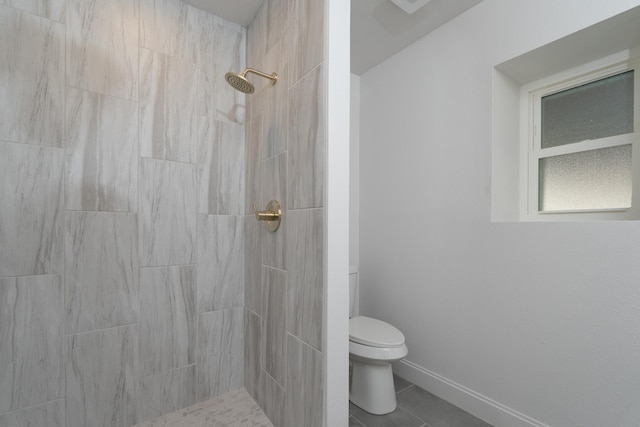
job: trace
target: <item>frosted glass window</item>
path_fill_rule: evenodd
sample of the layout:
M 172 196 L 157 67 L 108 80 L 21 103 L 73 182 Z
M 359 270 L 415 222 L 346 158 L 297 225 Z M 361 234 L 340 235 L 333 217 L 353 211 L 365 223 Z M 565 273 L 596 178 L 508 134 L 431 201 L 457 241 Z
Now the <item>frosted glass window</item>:
M 587 140 L 591 140 L 629 133 L 633 132 L 633 120 L 634 70 L 626 72 L 550 95 L 543 97 L 541 101 L 541 145 L 543 149 Z
M 631 207 L 632 177 L 631 161 L 632 157 L 632 145 L 624 145 L 550 157 L 539 159 L 539 211 L 590 210 L 627 208 Z

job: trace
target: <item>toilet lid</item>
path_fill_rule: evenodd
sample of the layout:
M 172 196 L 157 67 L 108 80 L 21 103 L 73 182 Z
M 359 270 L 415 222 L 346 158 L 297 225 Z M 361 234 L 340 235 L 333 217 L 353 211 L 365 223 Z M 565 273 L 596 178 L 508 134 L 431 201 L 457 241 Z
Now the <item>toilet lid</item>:
M 360 316 L 349 319 L 349 337 L 350 341 L 369 346 L 376 347 L 399 347 L 403 345 L 405 341 L 404 335 L 395 327 L 383 321 L 363 316 Z

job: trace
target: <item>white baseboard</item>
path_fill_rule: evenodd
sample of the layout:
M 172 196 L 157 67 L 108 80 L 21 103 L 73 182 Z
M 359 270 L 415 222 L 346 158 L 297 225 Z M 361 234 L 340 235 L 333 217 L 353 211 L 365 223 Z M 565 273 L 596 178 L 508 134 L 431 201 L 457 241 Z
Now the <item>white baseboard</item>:
M 393 365 L 394 372 L 401 377 L 434 394 L 496 427 L 551 427 L 545 424 L 465 387 L 407 360 L 401 360 Z

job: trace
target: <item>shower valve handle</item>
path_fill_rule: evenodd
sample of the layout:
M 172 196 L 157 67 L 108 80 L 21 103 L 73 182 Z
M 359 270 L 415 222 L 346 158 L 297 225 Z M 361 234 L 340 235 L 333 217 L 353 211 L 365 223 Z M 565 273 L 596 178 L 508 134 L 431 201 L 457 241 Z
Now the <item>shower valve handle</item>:
M 266 210 L 262 211 L 258 211 L 255 202 L 253 205 L 253 210 L 257 221 L 266 221 L 266 224 L 269 231 L 274 232 L 277 230 L 280 224 L 282 215 L 281 207 L 279 202 L 275 200 L 271 200 L 268 204 Z

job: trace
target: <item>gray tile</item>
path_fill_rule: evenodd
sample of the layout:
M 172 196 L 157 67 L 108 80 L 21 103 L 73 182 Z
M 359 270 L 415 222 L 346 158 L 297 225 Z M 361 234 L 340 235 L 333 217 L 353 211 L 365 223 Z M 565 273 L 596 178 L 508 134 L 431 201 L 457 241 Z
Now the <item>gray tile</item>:
M 0 85 L 3 89 L 0 105 L 2 116 L 0 123 L 0 140 L 58 147 L 63 147 L 64 123 L 64 25 L 7 7 L 0 7 L 0 58 Z M 36 4 L 22 1 L 20 5 L 29 10 Z
M 63 186 L 64 154 L 62 149 L 34 146 L 22 144 L 0 142 L 0 234 L 2 241 L 0 248 L 0 276 L 15 276 L 45 274 L 61 274 L 63 270 Z
M 289 126 L 288 117 L 290 105 L 289 100 L 290 92 L 289 92 L 291 77 L 289 72 L 290 68 L 285 56 L 282 53 L 282 42 L 279 41 L 268 50 L 265 60 L 264 70 L 269 73 L 276 72 L 278 76 L 277 84 L 273 85 L 267 80 L 262 83 L 259 95 L 261 104 L 261 109 L 264 120 L 264 136 L 265 140 L 263 157 L 266 159 L 281 153 L 288 148 Z M 258 86 L 255 90 L 259 90 Z
M 324 206 L 325 151 L 326 146 L 324 100 L 324 84 L 322 67 L 319 66 L 307 75 L 290 90 L 289 135 L 288 182 L 288 209 L 318 207 Z
M 137 100 L 138 80 L 138 0 L 68 0 L 66 4 L 67 8 L 66 33 L 66 81 L 69 86 L 133 100 Z
M 232 88 L 222 77 L 228 71 L 242 72 L 245 62 L 245 29 L 239 25 L 207 13 L 190 9 L 190 18 L 191 32 L 200 42 L 198 48 L 197 61 L 200 80 L 198 87 L 199 91 L 197 113 L 202 116 L 207 116 L 235 123 L 244 124 L 245 118 L 245 98 L 244 94 Z
M 174 267 L 140 268 L 140 316 L 139 323 L 140 367 L 141 375 L 145 376 L 187 366 L 195 363 L 196 327 L 196 266 L 178 266 Z
M 120 213 L 68 212 L 66 218 L 65 273 L 66 332 L 74 333 L 124 325 L 136 322 L 138 318 L 138 271 L 137 248 L 137 223 L 135 214 Z
M 349 427 L 364 427 L 364 424 L 362 424 L 352 416 L 350 416 L 349 419 Z
M 324 286 L 323 265 L 324 248 L 323 227 L 323 209 L 309 209 L 303 210 L 287 211 L 286 230 L 287 236 L 286 251 L 287 249 L 286 266 L 288 274 L 288 306 L 287 317 L 288 331 L 312 346 L 321 350 L 322 346 L 322 326 Z
M 287 361 L 285 415 L 285 425 L 292 426 L 318 427 L 323 425 L 323 393 L 324 387 L 322 354 L 289 334 L 287 345 Z
M 263 176 L 262 171 L 263 165 L 262 156 L 263 122 L 262 115 L 259 115 L 246 124 L 245 157 L 245 214 L 253 214 L 252 209 L 253 203 L 260 204 L 262 187 L 261 183 Z
M 243 383 L 244 353 L 243 349 L 244 313 L 243 307 L 234 309 L 209 312 L 199 315 L 199 326 L 197 360 L 196 368 L 197 382 L 196 396 L 199 401 L 212 397 L 240 388 Z
M 261 375 L 263 366 L 262 359 L 262 320 L 260 316 L 245 308 L 244 329 L 244 386 L 253 397 L 258 400 L 261 390 Z
M 287 292 L 287 275 L 286 271 L 264 267 L 263 274 L 264 285 L 263 286 L 263 321 L 265 369 L 270 376 L 282 386 L 285 385 L 287 330 L 286 322 Z
M 244 241 L 243 216 L 198 215 L 197 222 L 198 300 L 198 312 L 201 312 L 242 307 L 244 299 Z
M 198 117 L 198 124 L 197 152 L 198 178 L 198 214 L 218 214 L 219 190 L 219 147 L 223 136 L 226 136 L 225 128 L 232 131 L 235 127 L 231 124 L 224 123 L 207 117 Z
M 138 174 L 138 131 L 137 106 L 135 102 L 74 89 L 68 87 L 66 113 L 67 126 L 66 141 L 66 206 L 67 210 L 116 211 L 132 212 L 137 210 Z
M 137 370 L 135 366 L 137 341 L 135 326 L 127 326 L 67 336 L 66 378 L 66 418 L 68 427 L 129 427 L 137 422 L 135 403 Z
M 196 402 L 195 395 L 195 371 L 195 365 L 190 366 L 144 377 L 140 380 L 140 386 L 138 398 L 138 417 L 139 421 L 145 421 L 192 405 Z
M 223 136 L 219 143 L 218 164 L 218 170 L 219 176 L 218 183 L 219 187 L 218 200 L 218 213 L 229 215 L 242 215 L 245 211 L 244 205 L 245 173 L 244 169 L 245 165 L 245 150 L 244 127 L 239 125 L 232 125 L 224 128 L 226 132 Z
M 270 49 L 281 37 L 284 32 L 292 22 L 289 18 L 289 0 L 270 0 L 267 4 L 266 24 L 267 42 L 267 49 Z
M 176 54 L 178 43 L 181 37 L 186 23 L 188 6 L 187 3 L 181 0 L 140 0 L 140 23 L 139 40 L 140 46 L 159 52 L 167 54 L 172 56 Z
M 289 3 L 289 14 L 292 25 L 290 34 L 288 38 L 292 42 L 290 55 L 292 59 L 294 81 L 296 81 L 318 65 L 323 60 L 324 44 L 324 0 L 296 0 Z
M 264 224 L 256 221 L 254 214 L 244 216 L 244 228 L 245 238 L 244 269 L 245 297 L 244 306 L 261 316 L 262 310 L 262 259 L 261 255 L 262 253 L 261 244 L 264 232 Z
M 263 60 L 265 54 L 267 50 L 267 26 L 268 2 L 264 2 L 262 6 L 258 10 L 253 20 L 247 30 L 247 40 L 246 47 L 248 60 L 252 67 L 260 69 L 264 65 Z M 248 107 L 254 101 L 254 97 L 252 96 L 247 98 L 247 103 Z M 257 113 L 257 111 L 252 111 L 252 114 Z
M 263 264 L 273 267 L 283 269 L 285 268 L 286 245 L 286 237 L 287 227 L 283 224 L 286 220 L 287 205 L 286 198 L 287 164 L 287 153 L 283 153 L 275 157 L 263 161 L 262 200 L 257 209 L 264 209 L 270 200 L 276 200 L 280 202 L 282 211 L 285 212 L 280 228 L 275 232 L 266 232 L 264 226 L 262 226 L 262 260 Z
M 144 157 L 196 163 L 196 145 L 197 133 L 195 115 L 195 108 L 197 76 L 197 69 L 193 63 L 141 48 L 139 60 L 140 64 L 139 82 L 140 130 L 140 155 Z
M 35 427 L 65 427 L 64 404 L 64 400 L 56 400 L 23 409 L 5 413 L 0 415 L 0 427 L 18 427 L 22 426 Z
M 395 374 L 393 374 L 394 383 L 394 387 L 396 392 L 397 393 L 413 385 L 412 383 L 400 377 Z
M 38 16 L 60 22 L 64 22 L 65 14 L 65 0 L 0 0 L 0 3 Z
M 261 377 L 261 384 L 260 395 L 258 400 L 265 413 L 275 426 L 285 426 L 285 403 L 286 393 L 283 387 L 279 384 L 269 375 L 263 371 L 263 375 Z
M 195 260 L 196 228 L 196 174 L 195 165 L 142 158 L 140 162 L 140 205 L 139 209 L 140 239 L 140 267 L 168 265 L 182 265 L 193 264 Z
M 0 372 L 0 412 L 9 411 L 64 397 L 63 337 L 64 307 L 64 297 L 61 276 L 29 276 L 14 278 L 0 278 Z M 15 414 L 21 418 L 30 416 Z
M 396 408 L 395 412 L 383 415 L 373 415 L 350 403 L 349 406 L 349 411 L 352 417 L 356 419 L 362 425 L 368 427 L 418 427 L 427 426 L 423 420 L 417 418 L 401 408 Z
M 198 213 L 213 214 L 228 214 L 239 215 L 244 213 L 244 167 L 244 127 L 238 124 L 221 121 L 202 116 L 199 120 L 198 133 L 198 176 L 199 180 L 198 199 Z
M 431 427 L 447 427 L 451 426 L 462 427 L 491 427 L 489 424 L 436 396 L 416 386 L 413 386 L 397 394 L 398 406 L 425 421 Z
M 209 426 L 214 427 L 238 426 L 247 427 L 274 427 L 248 393 L 243 389 L 238 389 L 212 399 L 208 400 L 158 418 L 141 423 L 136 427 L 198 427 Z

